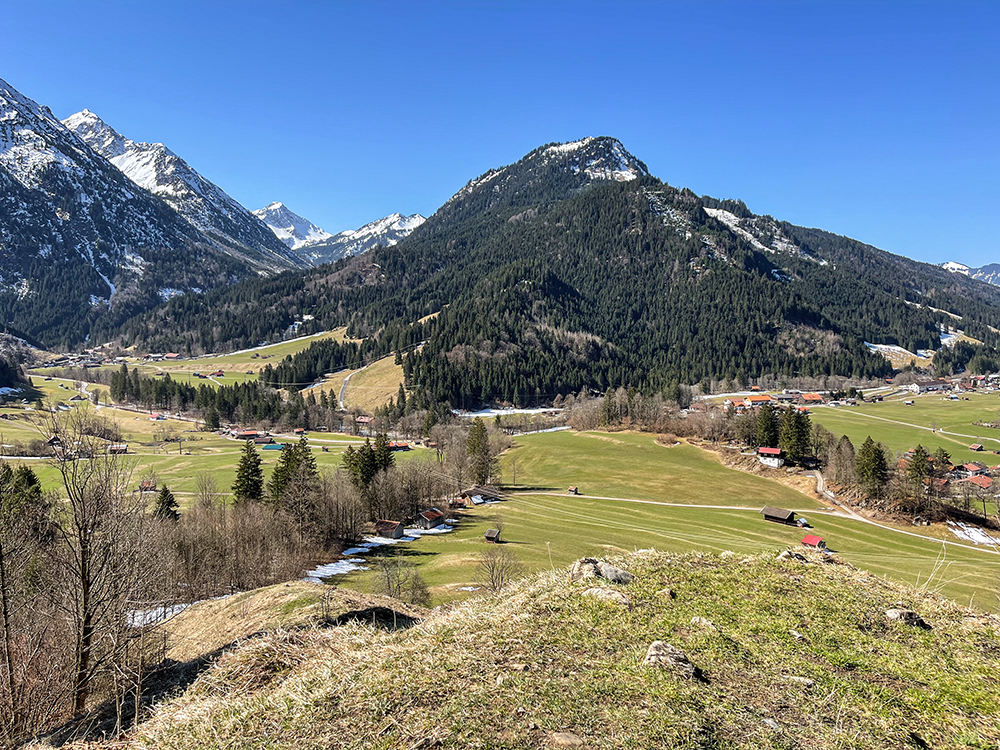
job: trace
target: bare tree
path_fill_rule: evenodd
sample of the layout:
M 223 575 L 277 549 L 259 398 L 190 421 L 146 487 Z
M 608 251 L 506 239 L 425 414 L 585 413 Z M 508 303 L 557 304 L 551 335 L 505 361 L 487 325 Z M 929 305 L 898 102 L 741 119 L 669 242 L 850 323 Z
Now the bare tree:
M 430 601 L 430 595 L 426 584 L 414 565 L 401 557 L 398 552 L 394 555 L 378 557 L 374 562 L 374 581 L 373 586 L 375 593 L 394 598 L 413 604 L 426 606 Z
M 219 498 L 218 487 L 214 476 L 208 472 L 200 472 L 195 479 L 195 506 L 199 508 L 203 508 L 207 509 L 215 506 Z
M 524 566 L 510 548 L 498 545 L 491 545 L 479 555 L 479 561 L 477 569 L 477 581 L 491 591 L 498 591 L 523 574 Z
M 74 652 L 74 675 L 72 681 L 73 712 L 78 715 L 84 712 L 95 681 L 101 675 L 111 672 L 124 656 L 130 642 L 126 629 L 128 612 L 139 604 L 150 600 L 156 566 L 155 551 L 149 541 L 153 533 L 140 493 L 130 490 L 135 463 L 130 457 L 110 454 L 98 435 L 107 432 L 91 417 L 72 413 L 66 422 L 53 422 L 52 433 L 60 436 L 63 445 L 74 447 L 56 462 L 68 500 L 64 512 L 56 516 L 52 561 L 64 589 L 61 599 L 63 613 L 73 632 Z

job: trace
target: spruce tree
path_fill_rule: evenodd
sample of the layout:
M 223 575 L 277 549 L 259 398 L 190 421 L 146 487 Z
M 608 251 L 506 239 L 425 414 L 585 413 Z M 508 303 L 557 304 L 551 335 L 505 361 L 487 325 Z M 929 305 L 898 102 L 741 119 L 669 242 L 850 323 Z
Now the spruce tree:
M 928 454 L 922 445 L 918 444 L 915 448 L 912 456 L 907 465 L 907 476 L 917 486 L 921 485 L 924 479 L 931 475 L 931 466 Z
M 757 447 L 769 447 L 774 448 L 778 447 L 779 439 L 779 425 L 777 415 L 773 406 L 766 402 L 759 410 L 757 416 L 757 430 L 756 441 Z
M 481 418 L 476 417 L 471 424 L 467 441 L 467 452 L 474 482 L 481 485 L 489 482 L 495 471 L 496 465 L 485 424 Z
M 882 446 L 868 436 L 858 452 L 856 462 L 856 471 L 859 482 L 869 498 L 880 498 L 888 477 L 888 466 Z
M 179 518 L 178 504 L 174 496 L 165 484 L 159 492 L 155 507 L 153 514 L 156 519 L 175 521 Z
M 236 479 L 232 487 L 236 503 L 251 502 L 258 502 L 263 499 L 264 489 L 263 473 L 261 467 L 261 458 L 254 446 L 253 442 L 248 440 L 243 449 L 237 469 Z
M 376 471 L 387 471 L 394 463 L 394 455 L 386 435 L 380 432 L 376 437 L 374 448 Z

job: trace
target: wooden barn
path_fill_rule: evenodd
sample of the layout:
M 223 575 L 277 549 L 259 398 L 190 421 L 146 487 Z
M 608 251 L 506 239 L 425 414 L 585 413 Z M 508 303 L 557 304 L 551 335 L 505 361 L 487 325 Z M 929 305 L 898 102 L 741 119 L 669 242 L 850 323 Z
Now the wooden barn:
M 489 543 L 500 543 L 500 536 L 501 532 L 496 529 L 488 529 L 484 535 L 485 541 Z
M 795 525 L 795 512 L 770 506 L 765 506 L 759 513 L 763 515 L 764 520 L 787 525 Z
M 375 523 L 376 534 L 377 536 L 390 539 L 399 539 L 403 537 L 404 533 L 404 525 L 400 522 L 388 520 L 380 520 Z
M 419 514 L 416 520 L 417 525 L 421 528 L 427 530 L 440 526 L 444 520 L 444 514 L 436 508 L 432 508 Z

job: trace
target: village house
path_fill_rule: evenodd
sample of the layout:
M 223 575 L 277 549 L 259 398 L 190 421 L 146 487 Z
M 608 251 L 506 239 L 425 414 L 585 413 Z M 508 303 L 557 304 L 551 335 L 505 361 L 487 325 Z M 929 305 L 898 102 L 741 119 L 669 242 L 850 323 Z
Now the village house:
M 914 394 L 920 394 L 932 392 L 939 392 L 949 390 L 951 386 L 946 381 L 940 380 L 919 380 L 914 383 L 906 387 Z
M 106 453 L 109 455 L 120 455 L 127 454 L 128 450 L 128 443 L 111 443 L 106 448 Z
M 809 406 L 814 406 L 824 404 L 824 399 L 819 393 L 801 393 L 799 396 L 799 401 L 803 404 Z
M 780 448 L 761 447 L 757 449 L 757 457 L 761 464 L 773 468 L 779 468 L 785 464 L 784 459 L 781 454 L 782 452 Z
M 990 469 L 983 463 L 978 461 L 974 461 L 962 465 L 956 469 L 956 473 L 960 473 L 966 478 L 971 477 L 987 475 Z
M 772 399 L 770 395 L 761 393 L 763 394 L 751 394 L 744 399 L 745 405 L 751 407 L 758 407 L 768 403 L 771 403 Z
M 157 490 L 157 485 L 155 479 L 142 479 L 139 484 L 139 490 L 141 493 L 154 492 Z
M 989 476 L 983 475 L 973 475 L 960 480 L 959 480 L 958 484 L 970 484 L 987 491 L 991 489 L 993 480 Z

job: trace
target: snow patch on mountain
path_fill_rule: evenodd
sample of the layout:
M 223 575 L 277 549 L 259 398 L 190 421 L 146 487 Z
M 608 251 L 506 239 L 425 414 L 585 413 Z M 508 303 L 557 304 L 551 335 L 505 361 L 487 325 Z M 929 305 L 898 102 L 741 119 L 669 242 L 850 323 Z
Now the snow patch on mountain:
M 252 211 L 252 214 L 265 223 L 278 238 L 291 249 L 297 250 L 329 239 L 332 235 L 289 209 L 281 202 L 273 202 L 264 208 Z
M 950 272 L 957 273 L 968 276 L 972 270 L 969 266 L 956 262 L 949 261 L 941 264 L 941 267 Z

